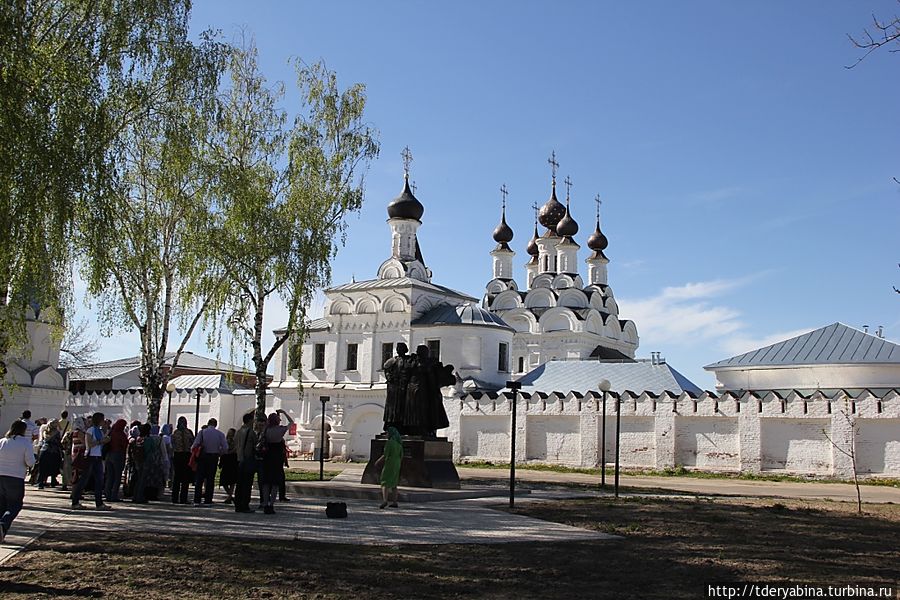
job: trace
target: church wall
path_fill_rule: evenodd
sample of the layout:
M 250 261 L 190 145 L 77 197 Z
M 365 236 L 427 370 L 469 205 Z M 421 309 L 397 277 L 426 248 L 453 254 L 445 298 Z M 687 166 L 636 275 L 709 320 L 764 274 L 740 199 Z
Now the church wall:
M 777 472 L 845 478 L 852 477 L 852 463 L 826 438 L 826 434 L 844 450 L 855 440 L 859 473 L 900 478 L 900 395 L 893 391 L 879 397 L 864 391 L 851 399 L 829 399 L 820 395 L 808 398 L 793 394 L 784 398 L 771 394 L 761 397 L 749 392 L 739 396 L 704 394 L 695 399 L 686 393 L 678 397 L 621 394 L 620 462 L 621 466 L 663 469 L 678 467 L 712 471 Z M 517 401 L 517 455 L 523 461 L 594 467 L 600 463 L 602 416 L 600 399 L 591 394 L 581 397 L 573 394 L 521 397 Z M 503 395 L 483 394 L 444 398 L 451 421 L 451 440 L 459 445 L 458 458 L 509 462 L 510 401 Z M 615 453 L 616 402 L 613 396 L 606 404 L 606 461 L 613 465 Z

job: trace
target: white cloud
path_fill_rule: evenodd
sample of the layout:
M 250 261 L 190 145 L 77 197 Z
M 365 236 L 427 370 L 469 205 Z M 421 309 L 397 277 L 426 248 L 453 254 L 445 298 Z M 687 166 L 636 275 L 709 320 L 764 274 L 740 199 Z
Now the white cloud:
M 693 194 L 692 198 L 696 201 L 703 203 L 715 203 L 729 200 L 738 197 L 744 193 L 745 189 L 739 186 L 728 186 Z
M 632 300 L 622 298 L 620 305 L 623 317 L 634 320 L 638 326 L 642 342 L 651 346 L 674 343 L 691 344 L 701 340 L 709 340 L 731 334 L 743 327 L 738 310 L 711 302 L 711 298 L 743 285 L 747 279 L 738 279 L 688 283 L 681 286 L 664 288 L 660 293 L 652 297 Z
M 774 333 L 759 337 L 747 335 L 738 335 L 722 340 L 721 347 L 731 355 L 738 355 L 774 344 L 812 331 L 813 328 L 798 329 Z

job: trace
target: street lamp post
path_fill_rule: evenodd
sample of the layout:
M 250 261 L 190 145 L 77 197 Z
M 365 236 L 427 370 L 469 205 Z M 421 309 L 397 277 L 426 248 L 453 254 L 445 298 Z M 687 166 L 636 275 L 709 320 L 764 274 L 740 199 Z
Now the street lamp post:
M 174 383 L 169 382 L 166 387 L 168 394 L 168 406 L 166 424 L 171 424 L 172 395 L 173 391 L 176 389 Z
M 516 450 L 516 404 L 518 392 L 522 386 L 521 382 L 515 381 L 506 381 L 506 387 L 512 390 L 511 413 L 510 455 L 509 503 L 510 508 L 514 508 L 515 478 Z
M 203 388 L 196 388 L 196 404 L 195 423 L 195 427 L 194 431 L 195 435 L 198 435 L 199 429 L 200 398 Z
M 601 475 L 601 488 L 605 489 L 605 476 L 606 454 L 606 404 L 607 394 L 610 388 L 610 383 L 607 379 L 603 379 L 598 383 L 598 387 L 602 393 L 601 435 L 601 455 L 600 459 Z
M 326 403 L 330 400 L 330 396 L 320 396 L 320 402 L 322 403 L 321 424 L 321 433 L 319 453 L 319 460 L 320 464 L 319 475 L 319 480 L 324 481 L 324 460 L 325 438 L 325 409 Z
M 620 455 L 620 434 L 621 396 L 616 393 L 616 435 L 615 458 L 615 497 L 618 498 L 619 494 Z

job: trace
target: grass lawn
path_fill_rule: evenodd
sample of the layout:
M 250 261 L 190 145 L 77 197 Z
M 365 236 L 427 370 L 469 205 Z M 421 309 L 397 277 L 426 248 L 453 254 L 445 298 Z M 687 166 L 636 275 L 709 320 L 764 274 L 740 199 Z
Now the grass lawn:
M 745 581 L 808 583 L 895 583 L 900 555 L 900 508 L 896 505 L 865 505 L 865 515 L 857 515 L 853 504 L 816 501 L 717 499 L 690 500 L 665 498 L 612 500 L 608 498 L 521 504 L 516 513 L 622 535 L 622 540 L 572 543 L 367 547 L 306 542 L 179 536 L 177 532 L 149 535 L 99 531 L 89 537 L 53 529 L 0 568 L 0 598 L 53 598 L 63 596 L 118 598 L 352 598 L 356 600 L 391 598 L 706 598 L 706 584 Z

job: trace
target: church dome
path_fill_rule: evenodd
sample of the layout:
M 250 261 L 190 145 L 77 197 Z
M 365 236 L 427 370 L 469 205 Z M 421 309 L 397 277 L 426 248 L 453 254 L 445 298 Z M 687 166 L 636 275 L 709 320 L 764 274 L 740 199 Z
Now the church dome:
M 537 226 L 535 223 L 534 233 L 532 238 L 529 242 L 526 249 L 527 253 L 531 256 L 535 257 L 539 255 L 539 248 L 537 244 L 537 240 L 539 236 Z
M 567 203 L 564 216 L 558 223 L 556 227 L 556 231 L 559 236 L 566 237 L 571 237 L 577 234 L 578 230 L 578 224 L 571 216 L 568 204 L 568 201 Z
M 555 179 L 552 185 L 552 191 L 550 199 L 541 207 L 539 214 L 539 222 L 548 229 L 555 232 L 556 227 L 560 220 L 564 217 L 566 210 L 564 206 L 557 199 L 556 194 Z
M 493 239 L 500 244 L 507 244 L 514 238 L 514 233 L 505 220 L 505 209 L 502 214 L 501 221 L 494 231 L 493 234 Z
M 425 208 L 413 194 L 410 188 L 409 183 L 408 176 L 406 176 L 404 182 L 404 187 L 400 195 L 393 200 L 387 207 L 389 218 L 395 218 L 421 220 Z
M 608 239 L 602 232 L 600 229 L 599 219 L 595 230 L 589 238 L 587 242 L 588 248 L 595 251 L 600 252 L 606 249 L 608 245 Z
M 429 325 L 440 326 L 469 325 L 474 326 L 485 326 L 513 330 L 510 326 L 497 315 L 472 303 L 458 305 L 439 305 L 412 322 L 413 326 L 425 326 Z

